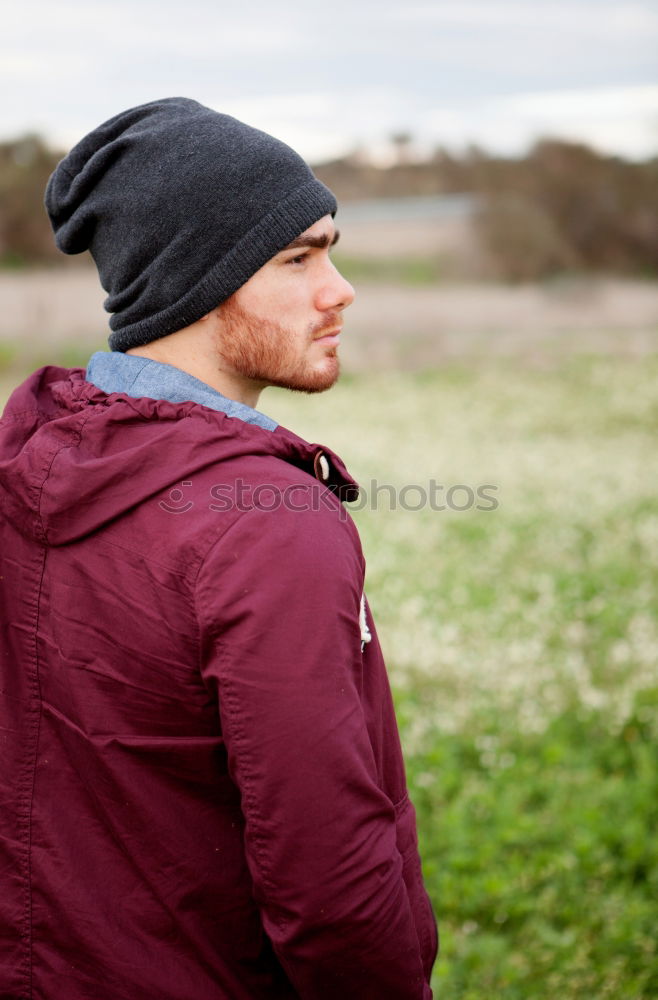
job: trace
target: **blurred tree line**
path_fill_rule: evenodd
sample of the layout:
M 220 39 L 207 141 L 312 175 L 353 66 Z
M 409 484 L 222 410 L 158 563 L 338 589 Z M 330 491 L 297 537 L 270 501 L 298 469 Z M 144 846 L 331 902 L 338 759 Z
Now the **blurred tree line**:
M 52 232 L 43 204 L 45 187 L 49 176 L 63 155 L 49 149 L 41 138 L 35 135 L 27 135 L 14 140 L 0 143 L 0 264 L 5 267 L 18 267 L 27 264 L 55 261 L 64 256 L 55 247 Z
M 478 197 L 474 223 L 483 247 L 498 277 L 508 280 L 532 280 L 567 272 L 612 272 L 633 275 L 654 276 L 658 274 L 658 157 L 639 163 L 600 154 L 582 144 L 550 139 L 537 142 L 523 158 L 502 158 L 473 147 L 460 156 L 439 148 L 431 159 L 421 162 L 410 161 L 407 136 L 392 137 L 398 151 L 397 164 L 381 170 L 354 156 L 316 168 L 316 172 L 342 199 L 471 193 Z
M 474 147 L 459 155 L 438 149 L 431 158 L 418 162 L 410 153 L 410 135 L 393 136 L 397 162 L 387 168 L 377 167 L 359 153 L 315 167 L 316 174 L 344 200 L 466 193 L 477 197 L 474 224 L 480 241 L 498 277 L 508 280 L 532 280 L 567 272 L 607 272 L 651 276 L 658 274 L 658 157 L 640 163 L 602 155 L 581 144 L 549 139 L 538 142 L 523 158 L 496 157 Z M 0 143 L 0 267 L 63 262 L 67 259 L 56 250 L 42 201 L 48 177 L 63 154 L 51 150 L 39 136 L 29 135 Z

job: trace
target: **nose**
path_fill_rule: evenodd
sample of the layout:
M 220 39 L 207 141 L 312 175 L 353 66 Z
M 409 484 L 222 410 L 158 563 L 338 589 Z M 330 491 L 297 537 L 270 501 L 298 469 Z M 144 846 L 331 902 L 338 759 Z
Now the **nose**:
M 355 297 L 355 291 L 351 284 L 343 277 L 329 258 L 326 262 L 327 266 L 323 281 L 316 294 L 316 308 L 321 311 L 335 310 L 339 311 L 348 307 L 353 301 Z

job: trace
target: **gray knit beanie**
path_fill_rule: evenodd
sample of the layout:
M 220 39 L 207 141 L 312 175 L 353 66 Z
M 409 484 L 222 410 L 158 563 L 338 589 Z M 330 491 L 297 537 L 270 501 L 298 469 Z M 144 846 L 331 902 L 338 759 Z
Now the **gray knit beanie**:
M 83 138 L 59 164 L 47 184 L 45 203 L 60 251 L 73 255 L 89 249 L 96 263 L 102 285 L 108 294 L 103 306 L 111 313 L 109 347 L 121 351 L 148 343 L 195 322 L 238 289 L 271 258 L 318 219 L 337 210 L 335 197 L 314 175 L 305 162 L 284 143 L 233 118 L 185 98 L 168 98 L 142 105 L 115 116 Z

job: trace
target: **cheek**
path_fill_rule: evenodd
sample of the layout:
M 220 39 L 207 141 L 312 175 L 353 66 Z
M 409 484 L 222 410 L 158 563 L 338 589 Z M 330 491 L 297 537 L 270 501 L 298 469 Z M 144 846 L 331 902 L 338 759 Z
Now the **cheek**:
M 278 324 L 272 319 L 252 316 L 241 321 L 227 324 L 218 347 L 219 356 L 226 362 L 242 374 L 252 378 L 262 379 L 275 374 L 283 374 L 295 369 L 299 362 L 302 351 L 301 338 L 295 336 L 291 330 Z
M 274 272 L 270 272 L 267 265 L 233 294 L 232 298 L 238 309 L 252 316 L 271 316 L 273 312 L 279 313 L 286 309 L 286 305 L 295 298 L 295 282 L 291 281 L 292 275 L 279 268 Z M 280 316 L 275 317 L 280 320 Z

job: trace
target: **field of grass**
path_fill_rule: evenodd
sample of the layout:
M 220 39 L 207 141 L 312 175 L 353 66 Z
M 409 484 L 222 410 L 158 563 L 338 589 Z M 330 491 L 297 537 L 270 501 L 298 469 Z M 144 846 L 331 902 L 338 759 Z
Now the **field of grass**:
M 435 371 L 345 377 L 331 393 L 311 398 L 267 390 L 261 408 L 302 435 L 335 448 L 366 489 L 369 502 L 355 512 L 368 564 L 367 589 L 393 682 L 428 887 L 438 916 L 442 943 L 433 983 L 437 1000 L 642 1000 L 658 997 L 656 929 L 658 922 L 658 602 L 658 356 L 639 359 L 571 358 L 542 369 L 508 359 L 464 366 L 456 360 Z M 8 358 L 0 399 L 19 372 Z M 478 489 L 486 486 L 495 503 L 479 501 Z

